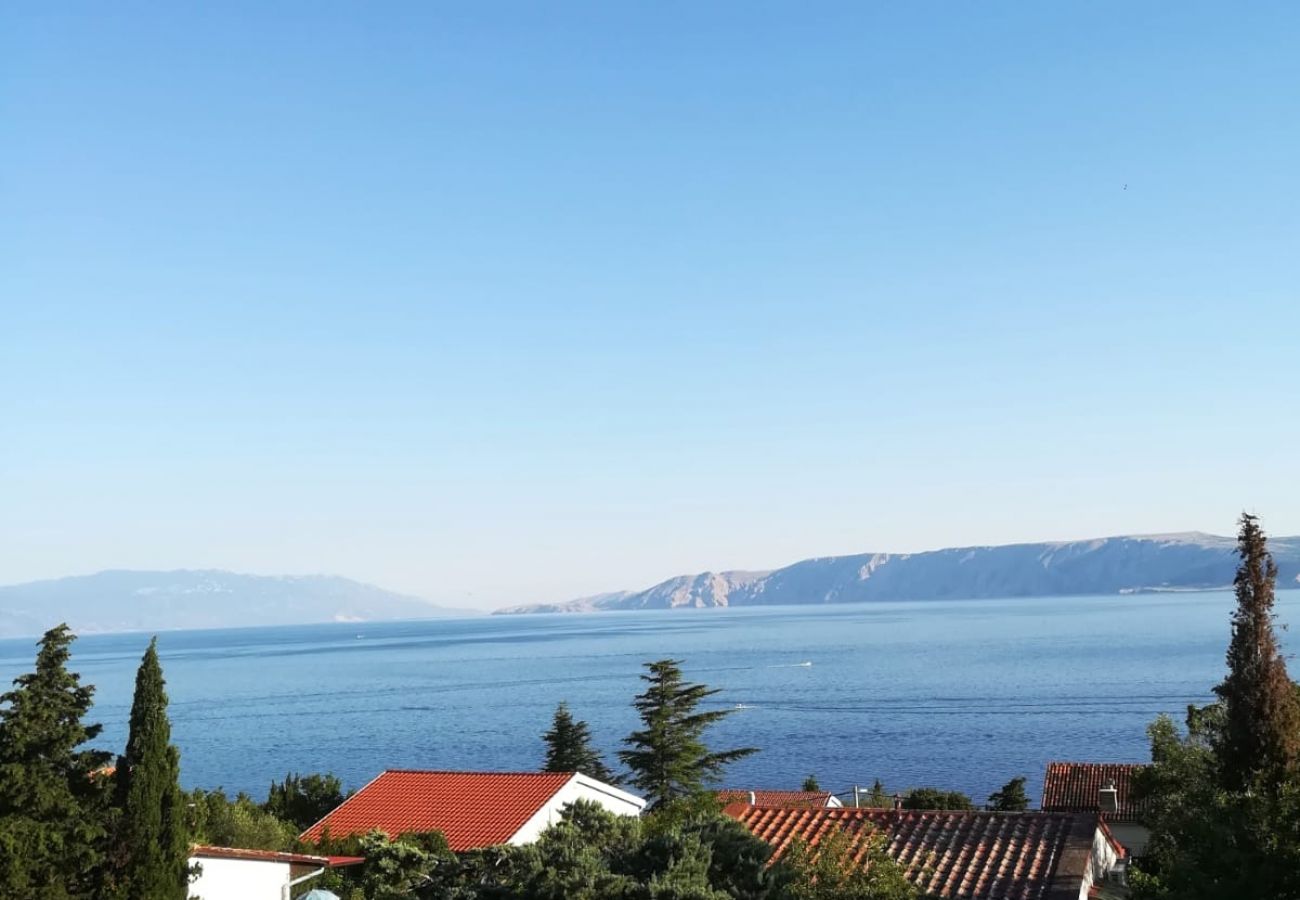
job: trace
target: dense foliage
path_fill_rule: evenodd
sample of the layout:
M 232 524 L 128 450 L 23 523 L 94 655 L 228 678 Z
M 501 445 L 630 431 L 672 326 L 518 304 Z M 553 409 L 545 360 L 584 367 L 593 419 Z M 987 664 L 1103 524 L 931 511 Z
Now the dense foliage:
M 298 831 L 306 830 L 343 802 L 346 797 L 341 780 L 332 774 L 313 773 L 304 776 L 297 773 L 289 773 L 282 782 L 273 782 L 270 787 L 267 800 L 263 805 L 264 810 L 279 819 L 292 825 Z
M 975 806 L 971 798 L 966 794 L 955 791 L 947 791 L 931 787 L 919 787 L 911 790 L 903 796 L 902 805 L 904 809 L 913 810 L 973 810 Z
M 1291 681 L 1278 651 L 1272 608 L 1276 570 L 1255 517 L 1243 514 L 1238 544 L 1240 564 L 1235 581 L 1237 600 L 1227 658 L 1228 674 L 1216 691 L 1219 701 L 1204 708 L 1189 707 L 1182 731 L 1165 715 L 1149 726 L 1153 765 L 1139 776 L 1137 788 L 1147 799 L 1151 840 L 1133 878 L 1135 896 L 1144 900 L 1295 900 L 1300 897 L 1300 778 L 1296 756 L 1300 741 L 1300 688 Z
M 771 864 L 772 848 L 702 799 L 675 801 L 641 818 L 615 816 L 597 805 L 581 800 L 568 808 L 560 822 L 545 831 L 536 843 L 521 847 L 496 847 L 455 856 L 427 836 L 411 835 L 392 841 L 375 833 L 356 842 L 330 844 L 331 852 L 360 852 L 368 860 L 362 868 L 332 872 L 325 883 L 346 900 L 548 900 L 911 900 L 918 896 L 876 837 L 868 839 L 865 863 L 851 864 L 848 839 L 833 834 L 813 851 L 802 847 L 777 864 Z
M 555 711 L 551 729 L 542 736 L 547 748 L 543 770 L 549 772 L 578 772 L 609 784 L 618 784 L 618 778 L 608 767 L 599 753 L 592 745 L 589 727 L 586 722 L 574 719 L 566 703 L 560 702 Z
M 0 697 L 0 898 L 56 900 L 63 898 L 153 900 L 182 900 L 187 896 L 190 833 L 177 780 L 180 757 L 170 741 L 167 700 L 155 642 L 151 643 L 138 670 L 126 746 L 115 767 L 108 766 L 113 754 L 85 747 L 101 733 L 101 725 L 84 723 L 94 691 L 67 667 L 74 635 L 62 624 L 42 636 L 33 672 L 15 679 L 14 689 Z
M 907 879 L 903 870 L 886 852 L 887 838 L 882 834 L 869 835 L 858 844 L 844 831 L 833 831 L 825 835 L 813 849 L 800 842 L 793 843 L 782 862 L 791 876 L 782 897 L 791 900 L 909 900 L 918 896 L 918 891 Z
M 33 672 L 16 678 L 14 688 L 0 698 L 0 898 L 89 898 L 96 895 L 105 864 L 111 783 L 97 774 L 112 759 L 111 754 L 84 746 L 101 732 L 101 726 L 82 722 L 91 705 L 94 688 L 81 684 L 79 676 L 66 669 L 74 636 L 64 624 L 42 636 Z
M 298 830 L 292 823 L 279 819 L 245 793 L 240 793 L 231 799 L 220 787 L 213 790 L 195 789 L 185 795 L 189 828 L 194 842 L 218 846 L 272 850 L 286 850 L 293 848 Z
M 1025 790 L 1026 777 L 1018 777 L 1012 779 L 1001 788 L 988 797 L 988 808 L 995 811 L 1017 812 L 1027 810 L 1029 806 L 1029 798 Z
M 726 765 L 756 752 L 754 748 L 713 751 L 703 742 L 703 733 L 733 711 L 725 709 L 699 711 L 700 704 L 719 690 L 702 685 L 685 683 L 677 660 L 666 659 L 646 664 L 647 672 L 640 677 L 648 684 L 634 702 L 644 726 L 627 737 L 624 742 L 630 747 L 617 755 L 631 773 L 630 782 L 643 791 L 655 807 L 699 792 L 709 783 L 716 780 Z

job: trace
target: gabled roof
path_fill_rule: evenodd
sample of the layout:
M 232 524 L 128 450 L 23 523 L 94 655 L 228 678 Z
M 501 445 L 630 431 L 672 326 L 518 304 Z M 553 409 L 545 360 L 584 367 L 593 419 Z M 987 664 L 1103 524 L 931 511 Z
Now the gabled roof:
M 737 802 L 750 803 L 750 795 L 754 794 L 754 805 L 765 806 L 806 807 L 815 808 L 828 806 L 832 799 L 832 793 L 825 791 L 764 790 L 752 791 L 741 789 L 717 790 L 716 795 L 723 804 Z
M 326 830 L 333 839 L 380 830 L 393 839 L 404 833 L 440 831 L 455 852 L 505 843 L 565 785 L 575 777 L 575 773 L 512 772 L 506 773 L 406 770 L 386 770 L 299 836 L 303 841 L 318 842 Z
M 881 830 L 889 836 L 887 851 L 925 895 L 948 900 L 1053 900 L 1079 897 L 1088 876 L 1093 842 L 1098 829 L 1098 817 L 1077 814 L 916 811 L 855 808 L 780 808 L 734 803 L 724 811 L 775 848 L 774 858 L 779 858 L 796 838 L 813 847 L 832 830 L 846 831 L 855 841 Z
M 263 850 L 221 847 L 206 845 L 197 845 L 191 848 L 190 856 L 200 858 L 214 858 L 264 862 L 287 863 L 293 865 L 333 868 L 365 863 L 365 857 L 339 856 L 324 856 Z
M 1133 798 L 1133 776 L 1147 767 L 1142 764 L 1118 763 L 1052 762 L 1047 767 L 1041 805 L 1043 811 L 1064 812 L 1100 812 L 1099 791 L 1109 782 L 1113 781 L 1117 790 L 1117 812 L 1104 814 L 1108 821 L 1122 823 L 1137 822 L 1145 807 L 1144 803 Z

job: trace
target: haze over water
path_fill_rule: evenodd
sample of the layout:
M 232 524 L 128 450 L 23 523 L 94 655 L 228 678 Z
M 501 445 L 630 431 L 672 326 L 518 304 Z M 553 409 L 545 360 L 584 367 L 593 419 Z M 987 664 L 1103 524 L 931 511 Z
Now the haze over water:
M 640 689 L 641 662 L 668 656 L 684 660 L 687 677 L 722 689 L 711 703 L 738 710 L 710 736 L 716 746 L 756 745 L 762 752 L 731 767 L 727 785 L 792 788 L 812 772 L 826 788 L 840 792 L 880 777 L 891 790 L 926 784 L 968 791 L 978 802 L 1013 776 L 1027 775 L 1035 802 L 1048 759 L 1146 760 L 1145 726 L 1162 711 L 1180 719 L 1188 702 L 1204 702 L 1222 675 L 1232 596 L 1224 592 L 1118 597 L 1058 598 L 512 617 L 163 633 L 160 645 L 185 786 L 224 787 L 263 797 L 268 783 L 290 771 L 332 771 L 356 788 L 386 767 L 536 769 L 542 760 L 541 737 L 557 701 L 567 700 L 610 757 L 637 720 L 629 702 Z M 135 669 L 148 637 L 134 634 L 84 637 L 75 644 L 72 667 L 98 688 L 94 719 L 105 724 L 103 745 L 118 751 L 124 738 Z M 0 676 L 6 684 L 33 664 L 33 640 L 0 641 Z M 1300 592 L 1279 592 L 1279 620 L 1300 621 Z

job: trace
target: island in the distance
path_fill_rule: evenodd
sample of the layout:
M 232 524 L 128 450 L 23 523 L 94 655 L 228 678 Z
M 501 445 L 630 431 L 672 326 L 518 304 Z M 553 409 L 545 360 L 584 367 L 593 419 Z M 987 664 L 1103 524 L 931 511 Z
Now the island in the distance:
M 1158 535 L 1123 536 L 1077 541 L 954 548 L 908 554 L 872 553 L 809 559 L 771 571 L 722 571 L 675 577 L 642 591 L 612 592 L 565 602 L 515 606 L 498 610 L 497 614 L 547 613 L 670 608 L 698 608 L 767 605 L 803 605 L 874 601 L 932 600 L 1059 596 L 1215 589 L 1230 586 L 1237 563 L 1234 538 L 1195 532 Z M 1279 569 L 1278 587 L 1300 588 L 1300 536 L 1268 539 Z
M 164 571 L 113 570 L 90 574 L 0 587 L 0 637 L 36 635 L 63 620 L 80 633 L 217 628 L 425 618 L 463 614 L 467 611 L 441 608 L 421 599 L 338 576 L 260 576 L 217 570 L 186 570 Z

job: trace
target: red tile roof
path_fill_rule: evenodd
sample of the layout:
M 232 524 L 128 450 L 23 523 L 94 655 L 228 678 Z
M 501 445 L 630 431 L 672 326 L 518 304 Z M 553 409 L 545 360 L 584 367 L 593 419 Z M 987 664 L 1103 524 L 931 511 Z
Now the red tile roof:
M 440 831 L 455 852 L 505 843 L 575 775 L 571 773 L 498 773 L 408 770 L 387 770 L 300 835 L 301 840 L 317 843 L 326 831 L 335 839 L 379 830 L 394 838 L 404 833 Z
M 1107 821 L 1123 823 L 1137 822 L 1146 805 L 1133 798 L 1132 782 L 1134 774 L 1147 767 L 1141 764 L 1061 762 L 1052 762 L 1048 764 L 1040 807 L 1045 811 L 1062 812 L 1100 812 L 1099 791 L 1108 782 L 1113 781 L 1117 790 L 1117 813 L 1105 813 Z
M 263 850 L 196 845 L 191 850 L 191 856 L 202 858 L 216 858 L 285 863 L 318 867 L 327 867 L 331 868 L 359 864 L 365 862 L 365 857 L 337 856 L 323 856 Z
M 716 792 L 718 797 L 724 804 L 736 802 L 748 803 L 750 793 L 754 794 L 754 804 L 762 806 L 811 807 L 826 807 L 832 796 L 830 792 L 822 791 L 766 790 L 751 791 L 739 789 L 729 789 Z
M 857 839 L 882 830 L 889 836 L 887 851 L 926 895 L 947 900 L 1054 900 L 1058 897 L 1079 897 L 1088 874 L 1098 817 L 1072 814 L 915 811 L 850 808 L 803 809 L 755 806 L 734 802 L 724 811 L 775 848 L 774 858 L 779 858 L 796 838 L 814 847 L 831 829 L 841 829 Z

